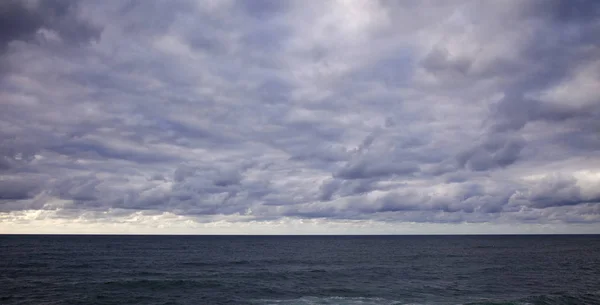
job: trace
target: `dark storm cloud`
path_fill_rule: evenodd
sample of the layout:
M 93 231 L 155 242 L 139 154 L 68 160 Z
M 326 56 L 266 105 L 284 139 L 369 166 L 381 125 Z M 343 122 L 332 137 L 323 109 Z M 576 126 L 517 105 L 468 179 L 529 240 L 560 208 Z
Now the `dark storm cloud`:
M 158 215 L 166 212 L 198 218 L 278 221 L 287 217 L 392 222 L 445 223 L 475 222 L 546 223 L 555 221 L 593 223 L 597 217 L 600 134 L 600 57 L 598 5 L 595 1 L 526 1 L 417 3 L 264 1 L 146 2 L 5 1 L 0 4 L 0 50 L 3 64 L 10 65 L 0 81 L 0 198 L 2 213 L 35 210 L 53 211 L 58 218 L 123 217 L 139 212 Z
M 573 1 L 559 0 L 554 0 L 550 1 L 537 1 L 532 8 L 532 14 L 536 15 L 540 15 L 550 19 L 555 22 L 560 23 L 575 23 L 582 24 L 597 23 L 597 18 L 600 13 L 600 5 L 597 1 L 589 0 L 577 0 Z
M 0 3 L 0 51 L 5 52 L 8 45 L 11 41 L 21 41 L 28 42 L 34 40 L 40 29 L 52 30 L 57 32 L 60 37 L 70 44 L 78 44 L 87 42 L 92 39 L 98 39 L 101 32 L 101 30 L 77 16 L 76 12 L 79 2 L 68 0 L 21 1 L 13 0 L 8 0 Z
M 0 181 L 0 202 L 8 201 L 29 199 L 38 191 L 39 181 L 29 181 L 25 179 L 14 180 L 4 180 Z

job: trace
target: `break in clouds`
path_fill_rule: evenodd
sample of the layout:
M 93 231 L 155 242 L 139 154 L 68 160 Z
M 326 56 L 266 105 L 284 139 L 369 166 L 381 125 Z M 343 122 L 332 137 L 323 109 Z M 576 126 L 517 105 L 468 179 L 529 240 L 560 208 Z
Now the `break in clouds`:
M 350 232 L 367 232 L 368 224 L 431 226 L 442 224 L 534 225 L 600 228 L 600 1 L 105 1 L 0 1 L 0 218 L 4 229 L 38 225 L 38 232 L 69 223 L 99 225 L 149 223 L 158 233 L 172 225 L 242 226 L 253 223 L 280 225 L 287 223 L 345 224 Z

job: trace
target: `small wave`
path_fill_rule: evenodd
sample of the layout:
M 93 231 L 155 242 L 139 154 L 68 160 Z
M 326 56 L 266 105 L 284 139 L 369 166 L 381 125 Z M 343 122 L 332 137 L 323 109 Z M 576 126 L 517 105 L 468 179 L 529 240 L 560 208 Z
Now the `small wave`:
M 198 267 L 211 266 L 218 265 L 214 263 L 198 262 L 182 262 L 181 265 L 187 266 Z
M 334 305 L 338 304 L 357 305 L 395 305 L 406 304 L 401 302 L 382 298 L 372 297 L 300 297 L 302 298 L 279 300 L 259 300 L 255 304 L 270 305 L 280 304 L 285 305 Z
M 522 302 L 509 302 L 495 301 L 492 301 L 488 302 L 483 302 L 469 303 L 464 304 L 466 305 L 534 305 L 534 303 Z
M 263 299 L 255 301 L 254 304 L 269 305 L 336 305 L 340 304 L 351 305 L 425 305 L 439 304 L 441 303 L 420 303 L 393 300 L 377 297 L 320 297 L 306 296 L 294 299 Z M 600 300 L 597 295 L 589 293 L 577 296 L 567 295 L 546 295 L 534 296 L 518 300 L 483 300 L 475 302 L 453 303 L 453 304 L 476 305 L 559 305 L 582 304 L 600 304 Z M 448 304 L 448 302 L 443 302 L 442 304 Z
M 244 265 L 248 265 L 252 264 L 252 262 L 247 260 L 238 260 L 234 261 L 228 261 L 206 262 L 183 262 L 180 264 L 186 266 L 201 267 L 214 267 L 231 266 Z
M 144 271 L 136 271 L 138 272 L 134 272 L 128 273 L 129 276 L 136 277 L 141 277 L 158 276 L 164 276 L 164 273 L 160 272 Z
M 251 262 L 246 260 L 238 260 L 240 261 L 236 261 L 228 262 L 228 264 L 237 265 L 246 265 L 251 264 Z
M 69 269 L 84 269 L 93 268 L 94 266 L 95 265 L 84 263 L 76 263 L 72 264 L 67 264 L 60 266 L 60 268 Z
M 28 268 L 45 268 L 49 266 L 47 263 L 40 263 L 33 262 L 29 263 L 20 263 L 16 264 L 16 267 L 25 269 Z
M 509 300 L 504 301 L 492 300 L 466 303 L 465 305 L 561 305 L 584 304 L 600 304 L 600 296 L 592 293 L 587 293 L 585 294 L 571 295 L 565 294 L 532 296 L 513 301 Z
M 218 288 L 222 286 L 221 282 L 206 280 L 202 281 L 188 280 L 151 280 L 145 279 L 143 280 L 130 280 L 112 281 L 108 281 L 104 282 L 104 285 L 113 286 L 121 288 L 134 289 L 171 289 L 192 288 L 209 289 Z
M 327 271 L 323 269 L 313 269 L 308 272 L 312 273 L 326 273 Z
M 544 295 L 532 297 L 525 299 L 529 304 L 559 305 L 582 304 L 600 304 L 600 295 L 593 293 L 586 293 L 582 294 L 566 294 Z

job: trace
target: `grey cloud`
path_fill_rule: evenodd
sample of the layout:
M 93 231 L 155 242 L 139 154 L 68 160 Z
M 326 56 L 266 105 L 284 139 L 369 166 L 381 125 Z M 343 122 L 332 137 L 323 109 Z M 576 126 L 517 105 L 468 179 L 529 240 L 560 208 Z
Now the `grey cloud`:
M 557 122 L 564 122 L 573 119 L 590 119 L 594 117 L 596 110 L 585 107 L 579 108 L 568 105 L 556 105 L 549 103 L 544 103 L 536 100 L 525 98 L 521 95 L 517 94 L 504 97 L 492 110 L 496 116 L 492 127 L 493 132 L 512 131 L 519 130 L 525 127 L 527 123 L 536 121 Z
M 325 201 L 331 200 L 333 196 L 344 197 L 365 194 L 377 190 L 387 190 L 391 189 L 376 184 L 381 181 L 381 177 L 377 176 L 372 176 L 368 178 L 358 178 L 336 177 L 329 179 L 322 183 L 319 189 L 319 199 Z
M 70 199 L 78 202 L 98 200 L 101 195 L 97 187 L 97 186 L 103 182 L 95 176 L 91 176 L 73 177 L 59 182 L 54 185 L 53 194 L 62 199 Z
M 593 194 L 583 195 L 581 188 L 577 185 L 577 181 L 574 177 L 557 174 L 554 174 L 541 180 L 535 184 L 526 191 L 520 194 L 520 197 L 529 203 L 531 207 L 538 208 L 545 208 L 559 206 L 565 206 L 576 205 L 586 203 L 596 203 L 600 202 L 600 191 Z
M 178 1 L 170 2 L 156 1 L 148 2 L 140 0 L 130 0 L 130 1 L 119 3 L 118 7 L 109 10 L 118 14 L 118 22 L 123 22 L 123 29 L 128 32 L 143 35 L 152 35 L 166 31 L 169 27 L 176 19 L 179 13 L 185 11 L 189 12 L 194 10 L 194 6 L 191 2 L 185 1 Z M 159 16 L 162 18 L 157 18 Z
M 183 165 L 176 168 L 174 172 L 173 177 L 176 182 L 180 182 L 184 181 L 187 177 L 190 177 L 194 175 L 194 174 L 198 169 L 191 166 L 187 166 Z
M 407 162 L 399 162 L 392 160 L 385 161 L 380 160 L 359 159 L 361 160 L 352 161 L 333 175 L 336 177 L 347 179 L 356 179 L 380 177 L 384 177 L 392 175 L 407 175 L 418 171 L 419 167 L 415 164 Z
M 260 0 L 252 3 L 240 3 L 243 11 L 249 16 L 251 16 L 260 20 L 271 18 L 280 14 L 287 9 L 289 9 L 290 4 L 289 2 L 272 0 Z
M 458 212 L 463 213 L 497 213 L 502 211 L 504 206 L 508 204 L 508 200 L 511 192 L 487 190 L 478 184 L 472 183 L 462 183 L 455 194 L 451 196 L 432 193 L 421 193 L 409 190 L 390 194 L 382 197 L 377 201 L 379 205 L 378 212 L 385 211 L 436 211 L 448 213 L 454 213 Z
M 569 1 L 561 0 L 555 0 L 551 1 L 536 1 L 532 9 L 536 9 L 530 13 L 552 19 L 554 21 L 568 23 L 590 23 L 597 22 L 597 17 L 600 12 L 600 6 L 596 1 L 588 0 Z
M 43 24 L 38 20 L 39 16 L 36 16 L 35 13 L 29 11 L 22 1 L 6 1 L 1 4 L 0 13 L 1 20 L 0 27 L 2 30 L 0 33 L 0 44 L 3 50 L 10 41 L 18 39 L 29 39 L 34 35 L 36 30 Z
M 297 148 L 299 149 L 293 151 L 293 155 L 292 160 L 306 161 L 321 161 L 326 163 L 335 162 L 346 161 L 350 156 L 349 152 L 344 147 L 336 145 L 336 146 L 328 144 L 319 144 L 310 147 L 302 146 Z
M 391 134 L 383 130 L 376 130 L 365 137 L 355 151 L 349 152 L 349 156 L 347 162 L 343 166 L 333 173 L 334 178 L 349 179 L 359 179 L 382 178 L 393 176 L 409 176 L 420 171 L 420 167 L 418 162 L 428 163 L 430 156 L 421 155 L 415 154 L 412 148 L 420 146 L 421 143 L 415 142 L 410 139 L 406 140 Z
M 498 79 L 497 88 L 504 96 L 489 107 L 490 114 L 485 123 L 485 128 L 478 143 L 458 154 L 456 158 L 459 166 L 478 171 L 484 171 L 513 165 L 525 156 L 522 153 L 524 149 L 537 149 L 533 145 L 539 145 L 535 135 L 529 134 L 528 142 L 523 140 L 522 135 L 530 130 L 534 124 L 545 124 L 557 132 L 554 137 L 544 139 L 547 143 L 554 142 L 555 146 L 568 151 L 588 151 L 594 144 L 583 148 L 578 138 L 587 138 L 595 133 L 593 122 L 598 121 L 597 101 L 582 105 L 566 100 L 559 103 L 548 101 L 534 94 L 558 86 L 572 77 L 573 72 L 595 61 L 599 58 L 586 50 L 598 45 L 598 41 L 586 34 L 594 28 L 598 28 L 599 23 L 587 14 L 596 10 L 598 6 L 588 1 L 567 4 L 564 0 L 552 2 L 532 2 L 525 6 L 516 23 L 525 23 L 534 19 L 544 26 L 529 26 L 532 31 L 540 34 L 522 42 L 515 46 L 517 56 L 505 64 L 512 67 L 505 79 Z M 423 67 L 433 72 L 452 69 L 458 72 L 466 72 L 461 77 L 468 78 L 477 76 L 468 74 L 468 62 L 477 61 L 481 55 L 477 52 L 473 58 L 454 58 L 455 62 L 451 62 L 447 52 L 434 49 L 422 60 Z M 488 66 L 487 77 L 504 76 L 506 72 L 502 67 Z M 498 30 L 492 27 L 488 30 Z
M 3 63 L 12 65 L 0 80 L 0 175 L 1 213 L 26 210 L 52 210 L 57 217 L 71 218 L 89 214 L 119 217 L 138 212 L 159 214 L 165 212 L 217 220 L 233 216 L 251 220 L 277 220 L 283 217 L 450 223 L 503 221 L 512 223 L 591 222 L 600 196 L 589 190 L 598 171 L 600 101 L 592 89 L 600 78 L 592 68 L 599 64 L 597 4 L 593 1 L 544 1 L 371 3 L 357 9 L 352 2 L 311 3 L 271 1 L 198 3 L 190 1 L 71 2 L 67 1 L 9 2 L 0 3 L 0 46 Z M 45 31 L 56 33 L 62 42 L 45 41 L 36 35 Z M 527 176 L 544 177 L 555 171 L 563 174 L 532 183 Z M 366 16 L 348 16 L 349 11 Z
M 0 204 L 4 201 L 8 201 L 21 200 L 28 199 L 34 196 L 40 189 L 39 181 L 32 181 L 24 179 L 10 179 L 6 180 L 0 180 Z
M 448 183 L 461 183 L 467 181 L 470 177 L 471 176 L 466 173 L 462 172 L 453 172 L 445 177 L 445 182 Z
M 471 66 L 471 61 L 467 58 L 461 58 L 453 59 L 449 57 L 449 52 L 442 48 L 438 47 L 434 47 L 426 56 L 422 61 L 421 64 L 424 68 L 434 73 L 466 74 Z
M 339 180 L 331 179 L 328 180 L 322 183 L 319 189 L 320 190 L 320 194 L 319 199 L 323 201 L 327 201 L 331 200 L 335 192 L 339 189 L 340 185 L 341 184 Z
M 15 168 L 21 168 L 26 165 L 34 159 L 36 148 L 35 146 L 29 143 L 17 143 L 17 141 L 10 139 L 1 139 L 3 145 L 0 148 L 0 172 L 8 170 Z
M 525 145 L 525 141 L 521 137 L 510 135 L 495 133 L 487 136 L 482 143 L 478 143 L 475 147 L 469 149 L 458 156 L 457 160 L 460 166 L 475 171 L 484 171 L 498 167 L 504 167 L 512 164 L 517 161 L 518 158 L 521 151 Z
M 47 148 L 48 150 L 56 152 L 66 156 L 75 156 L 84 154 L 89 158 L 109 159 L 130 160 L 142 163 L 163 162 L 173 160 L 177 160 L 177 158 L 172 156 L 166 156 L 154 151 L 140 147 L 134 148 L 114 148 L 103 144 L 105 143 L 95 143 L 92 141 L 87 143 L 83 142 L 78 143 L 75 141 L 63 143 L 61 145 Z
M 46 1 L 32 2 L 7 0 L 9 1 L 3 1 L 0 6 L 0 48 L 5 49 L 10 42 L 15 40 L 30 41 L 34 39 L 39 29 L 46 29 L 56 31 L 62 39 L 69 43 L 77 43 L 87 42 L 91 39 L 98 39 L 102 30 L 76 16 L 78 2 L 67 0 Z

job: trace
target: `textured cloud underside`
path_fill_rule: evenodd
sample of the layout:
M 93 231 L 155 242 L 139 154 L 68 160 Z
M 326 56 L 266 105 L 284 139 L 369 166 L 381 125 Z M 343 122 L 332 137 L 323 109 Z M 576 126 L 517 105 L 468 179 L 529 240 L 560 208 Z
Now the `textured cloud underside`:
M 76 232 L 88 224 L 98 232 L 138 225 L 138 231 L 233 232 L 294 232 L 431 232 L 460 224 L 477 224 L 472 230 L 502 232 L 519 227 L 528 232 L 551 231 L 569 232 L 569 227 L 600 231 L 600 2 L 596 1 L 362 1 L 4 1 L 0 2 L 0 218 L 3 232 L 35 224 L 40 233 L 70 224 Z

